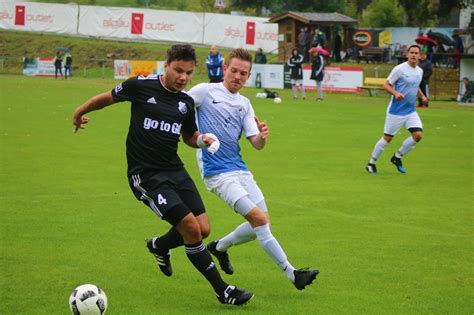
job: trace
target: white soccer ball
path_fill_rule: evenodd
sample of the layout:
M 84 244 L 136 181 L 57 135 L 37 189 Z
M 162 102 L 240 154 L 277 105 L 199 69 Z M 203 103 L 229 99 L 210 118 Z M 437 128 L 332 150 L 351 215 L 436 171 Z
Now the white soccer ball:
M 274 97 L 274 103 L 277 103 L 278 104 L 282 102 L 282 99 L 280 97 L 276 97 L 275 99 Z
M 94 314 L 100 315 L 105 313 L 107 308 L 107 297 L 104 291 L 98 287 L 94 285 L 90 284 L 85 284 L 76 288 L 72 293 L 69 299 L 69 303 L 72 314 L 76 315 L 89 314 Z

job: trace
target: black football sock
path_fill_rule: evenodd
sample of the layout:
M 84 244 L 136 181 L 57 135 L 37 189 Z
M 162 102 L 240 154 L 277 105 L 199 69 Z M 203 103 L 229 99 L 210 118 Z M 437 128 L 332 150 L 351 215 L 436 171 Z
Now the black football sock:
M 157 248 L 161 253 L 165 254 L 171 249 L 184 245 L 183 239 L 181 235 L 176 229 L 175 227 L 172 227 L 167 233 L 160 237 L 155 240 L 155 248 Z
M 220 294 L 227 288 L 228 284 L 224 282 L 220 275 L 212 258 L 202 241 L 194 244 L 185 244 L 186 253 L 189 259 L 195 267 L 195 268 L 201 272 L 210 283 L 213 287 L 216 293 Z

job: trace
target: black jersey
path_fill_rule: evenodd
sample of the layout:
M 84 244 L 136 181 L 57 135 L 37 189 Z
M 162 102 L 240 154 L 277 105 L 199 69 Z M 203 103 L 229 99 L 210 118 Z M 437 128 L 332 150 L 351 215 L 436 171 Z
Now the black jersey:
M 184 167 L 182 162 L 177 153 L 178 144 L 181 132 L 191 135 L 197 130 L 195 121 L 194 100 L 184 92 L 171 92 L 162 85 L 159 75 L 145 76 L 140 76 L 129 79 L 115 87 L 112 91 L 112 95 L 115 102 L 126 101 L 131 101 L 131 112 L 130 125 L 126 143 L 126 149 L 129 175 L 152 171 L 176 170 Z
M 290 78 L 292 79 L 296 79 L 298 80 L 303 79 L 303 66 L 302 68 L 304 57 L 300 54 L 296 55 L 298 56 L 293 56 L 293 55 L 289 57 L 287 63 L 290 68 Z

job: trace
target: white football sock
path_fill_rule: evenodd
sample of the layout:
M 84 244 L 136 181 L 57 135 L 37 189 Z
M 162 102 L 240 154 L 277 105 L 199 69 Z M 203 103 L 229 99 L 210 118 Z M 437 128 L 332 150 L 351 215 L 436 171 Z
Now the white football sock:
M 263 248 L 272 259 L 279 265 L 282 270 L 284 270 L 286 275 L 290 281 L 294 282 L 294 274 L 293 272 L 295 269 L 289 262 L 286 255 L 278 242 L 274 237 L 270 231 L 269 224 L 267 224 L 254 228 L 257 238 Z
M 240 244 L 248 242 L 255 239 L 256 235 L 254 230 L 251 226 L 249 222 L 245 222 L 240 225 L 233 231 L 218 241 L 216 248 L 219 251 L 225 251 L 231 246 Z
M 388 142 L 382 137 L 376 144 L 372 153 L 371 157 L 369 161 L 370 164 L 376 164 L 376 162 L 380 156 L 383 152 L 385 148 L 388 144 Z
M 292 85 L 293 96 L 296 98 L 297 98 L 297 88 L 295 84 Z
M 412 136 L 407 137 L 405 140 L 402 144 L 397 153 L 395 154 L 397 158 L 400 158 L 414 148 L 417 143 L 412 137 Z
M 301 86 L 301 91 L 303 99 L 304 98 L 306 98 L 304 85 L 303 84 L 299 85 Z
M 317 87 L 317 91 L 318 99 L 323 99 L 323 94 L 322 81 L 316 81 Z

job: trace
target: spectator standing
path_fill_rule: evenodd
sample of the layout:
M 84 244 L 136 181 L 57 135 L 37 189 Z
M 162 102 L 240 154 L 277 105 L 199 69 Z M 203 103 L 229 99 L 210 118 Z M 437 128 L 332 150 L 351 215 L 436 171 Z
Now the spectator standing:
M 325 48 L 326 42 L 326 36 L 324 32 L 323 32 L 318 28 L 315 29 L 315 30 L 313 42 L 315 42 L 317 46 L 320 46 L 321 48 Z
M 62 71 L 62 63 L 63 59 L 60 51 L 58 51 L 57 50 L 56 55 L 53 59 L 53 61 L 55 68 L 55 78 L 56 80 L 59 72 L 60 76 L 63 76 Z
M 311 48 L 316 47 L 318 45 L 317 40 L 317 36 L 316 36 L 318 29 L 319 28 L 313 28 L 311 31 L 310 35 L 311 39 Z
M 224 60 L 223 56 L 219 53 L 216 46 L 212 45 L 209 53 L 206 59 L 206 64 L 208 72 L 208 76 L 210 81 L 210 83 L 218 83 L 223 81 L 223 71 L 222 67 Z
M 287 63 L 289 67 L 290 71 L 290 76 L 292 87 L 294 100 L 298 98 L 298 84 L 301 88 L 302 99 L 306 99 L 305 91 L 303 83 L 303 66 L 302 68 L 304 57 L 298 51 L 295 47 L 292 51 L 292 55 L 288 58 Z
M 312 64 L 311 75 L 310 79 L 314 80 L 316 81 L 317 91 L 318 92 L 317 101 L 323 101 L 323 95 L 322 82 L 324 78 L 324 60 L 323 56 L 319 52 L 318 47 L 316 47 L 311 50 L 312 57 L 311 64 Z
M 334 49 L 333 54 L 335 61 L 336 62 L 340 62 L 342 61 L 340 53 L 341 53 L 342 39 L 339 33 L 339 31 L 336 31 L 334 41 Z
M 435 54 L 433 57 L 433 62 L 432 60 L 433 67 L 437 67 L 441 66 L 442 63 L 445 63 L 446 56 L 441 55 L 445 53 L 446 53 L 446 49 L 445 49 L 443 44 L 441 40 L 437 39 L 437 44 L 435 48 Z
M 428 59 L 431 61 L 433 57 L 433 46 L 435 46 L 429 43 L 427 43 L 423 46 L 422 47 L 421 52 L 426 54 Z
M 465 103 L 474 103 L 474 82 L 470 81 L 466 76 L 464 79 L 463 77 L 463 90 L 458 100 L 459 101 Z
M 254 64 L 266 64 L 267 62 L 266 56 L 261 48 L 258 48 L 254 58 Z
M 452 36 L 454 43 L 454 49 L 453 53 L 456 55 L 459 55 L 464 53 L 464 47 L 463 42 L 457 31 L 455 31 Z M 459 67 L 460 61 L 460 57 L 456 56 L 453 59 L 453 66 L 455 69 Z
M 72 79 L 72 56 L 68 50 L 64 55 L 65 64 L 64 67 L 64 71 L 65 79 L 67 79 L 68 75 L 68 71 L 71 79 Z
M 303 27 L 305 28 L 301 28 L 301 32 L 298 36 L 298 42 L 299 46 L 298 50 L 303 53 L 304 61 L 305 62 L 309 60 L 309 55 L 308 51 L 310 47 L 311 39 L 311 37 L 307 27 Z
M 427 57 L 426 53 L 422 52 L 421 51 L 420 58 L 420 62 L 419 60 L 418 66 L 423 70 L 423 74 L 422 79 L 420 83 L 420 89 L 425 97 L 429 99 L 429 89 L 428 87 L 429 83 L 429 79 L 432 74 L 433 70 L 433 66 L 431 62 L 427 58 Z M 418 96 L 418 107 L 428 107 L 429 105 L 428 101 L 425 103 L 423 103 L 422 98 Z

